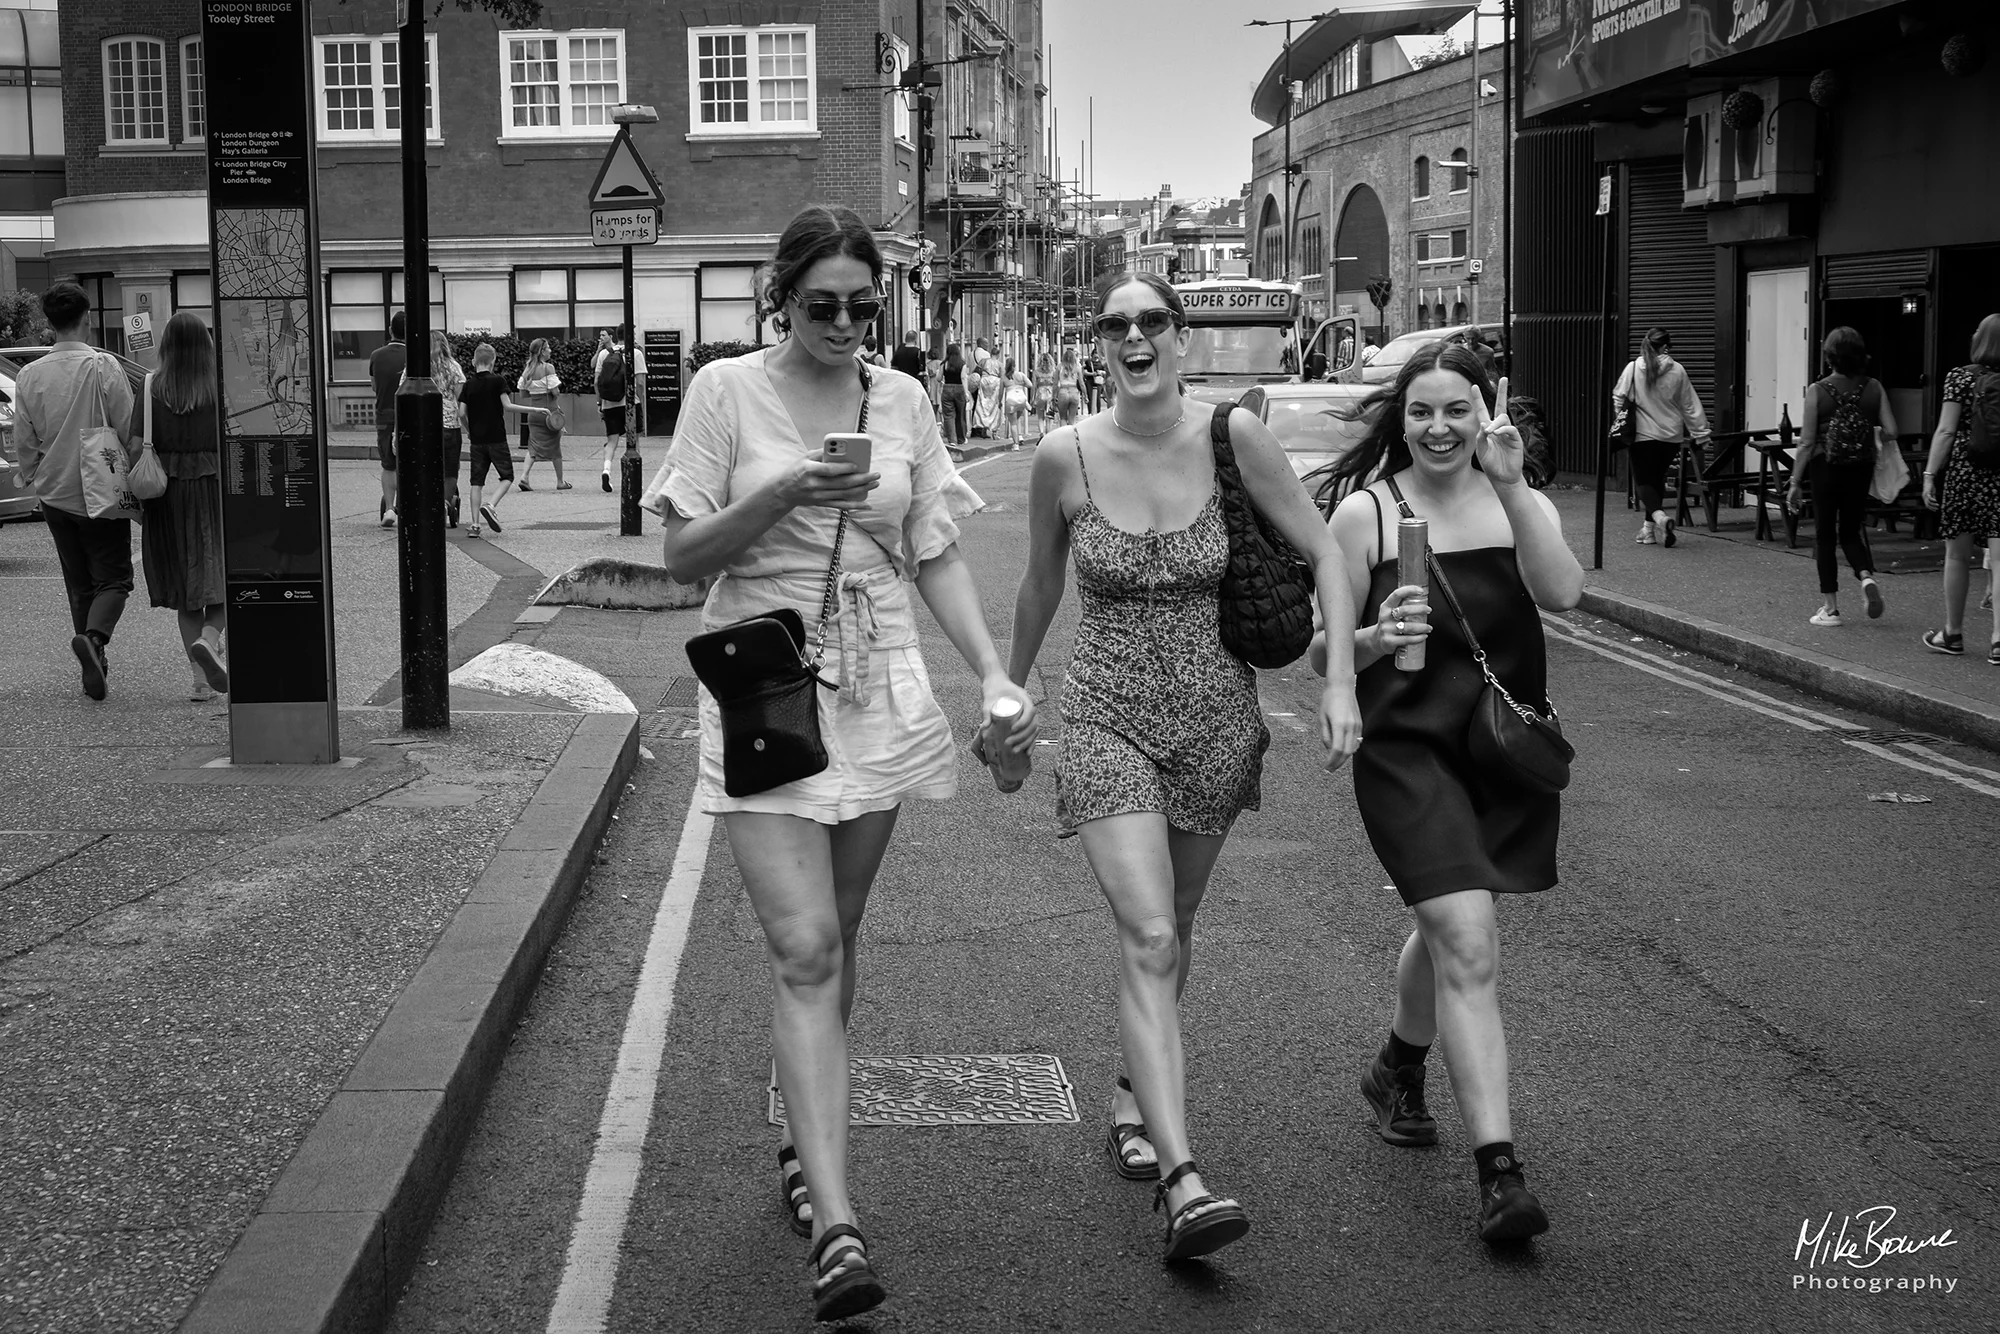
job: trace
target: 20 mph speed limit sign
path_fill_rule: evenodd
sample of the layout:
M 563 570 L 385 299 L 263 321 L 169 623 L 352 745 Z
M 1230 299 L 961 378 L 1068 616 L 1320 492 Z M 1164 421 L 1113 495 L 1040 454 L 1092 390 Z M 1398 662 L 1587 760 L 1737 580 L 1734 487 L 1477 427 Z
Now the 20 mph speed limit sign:
M 619 246 L 657 243 L 658 237 L 658 210 L 650 206 L 616 209 L 597 209 L 591 212 L 593 246 Z

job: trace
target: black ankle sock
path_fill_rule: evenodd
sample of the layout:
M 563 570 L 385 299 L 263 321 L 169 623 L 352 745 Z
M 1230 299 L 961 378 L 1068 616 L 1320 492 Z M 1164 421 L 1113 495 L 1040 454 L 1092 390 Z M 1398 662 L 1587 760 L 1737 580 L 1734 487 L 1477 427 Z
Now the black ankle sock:
M 1479 1180 L 1482 1184 L 1505 1172 L 1520 1170 L 1512 1141 L 1498 1141 L 1476 1147 L 1473 1152 L 1477 1166 Z
M 1409 1043 L 1398 1036 L 1392 1028 L 1382 1052 L 1383 1062 L 1392 1068 L 1421 1064 L 1425 1059 L 1430 1048 L 1429 1044 L 1419 1045 Z

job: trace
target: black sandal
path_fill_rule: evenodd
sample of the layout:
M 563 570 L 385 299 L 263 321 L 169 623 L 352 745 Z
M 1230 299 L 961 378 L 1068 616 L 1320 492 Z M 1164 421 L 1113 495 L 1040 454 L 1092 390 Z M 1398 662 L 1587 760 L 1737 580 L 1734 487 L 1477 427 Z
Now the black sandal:
M 873 1309 L 885 1300 L 886 1292 L 866 1253 L 866 1241 L 857 1228 L 846 1224 L 837 1224 L 827 1228 L 813 1248 L 808 1261 L 816 1270 L 813 1288 L 816 1320 L 823 1322 L 837 1321 Z M 842 1237 L 852 1238 L 855 1245 L 841 1248 L 835 1255 L 827 1255 L 829 1244 Z
M 810 1238 L 812 1230 L 812 1207 L 807 1185 L 793 1145 L 784 1145 L 777 1151 L 781 1172 L 781 1191 L 791 1230 L 798 1235 Z
M 1127 1157 L 1131 1140 L 1144 1138 L 1151 1147 L 1147 1129 L 1142 1122 L 1119 1122 L 1114 1119 L 1107 1138 L 1106 1146 L 1118 1174 L 1125 1179 L 1138 1181 L 1155 1180 L 1159 1175 L 1157 1152 L 1153 1162 L 1134 1162 Z M 1122 1075 L 1116 1081 L 1117 1087 L 1128 1092 L 1132 1091 L 1128 1078 Z
M 1210 1253 L 1244 1236 L 1251 1229 L 1247 1215 L 1236 1201 L 1205 1193 L 1190 1200 L 1172 1213 L 1168 1223 L 1164 1261 L 1170 1263 Z M 1200 1171 L 1190 1158 L 1161 1180 L 1156 1188 L 1154 1208 L 1156 1213 L 1167 1202 L 1171 1188 L 1183 1177 Z

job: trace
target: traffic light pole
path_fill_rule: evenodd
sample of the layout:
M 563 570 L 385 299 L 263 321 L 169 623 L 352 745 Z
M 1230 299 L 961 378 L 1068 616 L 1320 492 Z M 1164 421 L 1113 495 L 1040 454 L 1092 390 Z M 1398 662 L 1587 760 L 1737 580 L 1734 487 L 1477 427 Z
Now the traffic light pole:
M 399 78 L 404 97 L 400 128 L 404 219 L 404 305 L 406 325 L 406 376 L 396 395 L 397 511 L 403 726 L 407 729 L 449 728 L 449 639 L 445 571 L 445 489 L 442 471 L 442 397 L 432 377 L 427 202 L 427 65 L 422 5 L 412 4 L 399 37 Z

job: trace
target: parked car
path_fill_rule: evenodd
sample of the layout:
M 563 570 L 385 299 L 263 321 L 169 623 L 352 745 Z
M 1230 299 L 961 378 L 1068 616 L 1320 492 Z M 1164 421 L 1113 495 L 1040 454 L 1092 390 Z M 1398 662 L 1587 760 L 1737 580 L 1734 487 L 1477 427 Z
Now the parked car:
M 39 516 L 39 501 L 20 481 L 13 431 L 17 409 L 15 401 L 15 381 L 24 366 L 51 351 L 48 346 L 0 348 L 0 524 L 32 519 Z M 126 374 L 136 403 L 143 387 L 146 368 L 124 357 L 112 354 Z
M 1476 326 L 1487 344 L 1498 347 L 1502 336 L 1502 325 L 1482 323 L 1477 326 L 1466 324 L 1411 331 L 1390 340 L 1378 354 L 1358 369 L 1361 383 L 1372 385 L 1393 382 L 1404 364 L 1419 348 L 1434 342 L 1442 341 Z
M 1339 460 L 1366 435 L 1367 425 L 1342 416 L 1374 391 L 1365 385 L 1319 382 L 1252 386 L 1238 401 L 1238 405 L 1255 413 L 1268 426 L 1284 448 L 1296 475 L 1303 478 Z

